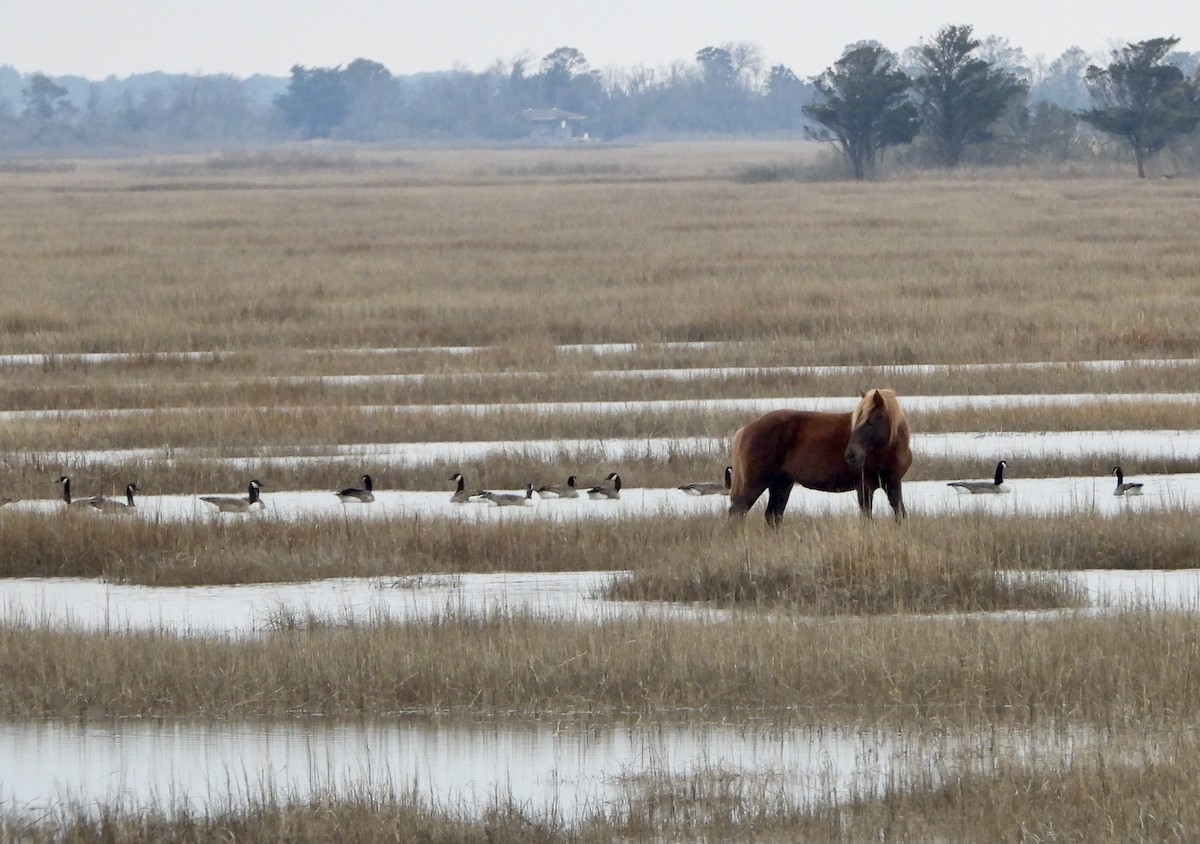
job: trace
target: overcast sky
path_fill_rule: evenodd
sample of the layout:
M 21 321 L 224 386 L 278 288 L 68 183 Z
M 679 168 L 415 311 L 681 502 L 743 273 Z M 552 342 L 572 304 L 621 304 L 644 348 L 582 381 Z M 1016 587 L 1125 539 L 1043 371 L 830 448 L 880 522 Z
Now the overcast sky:
M 397 74 L 449 69 L 457 65 L 475 70 L 528 53 L 536 61 L 560 45 L 581 49 L 593 68 L 644 66 L 654 68 L 691 59 L 700 48 L 736 40 L 758 44 L 768 65 L 785 64 L 802 77 L 814 76 L 838 58 L 846 44 L 871 38 L 898 52 L 948 24 L 973 24 L 977 37 L 1002 36 L 1034 58 L 1052 60 L 1073 44 L 1102 58 L 1119 43 L 1175 34 L 1182 39 L 1178 49 L 1200 52 L 1200 3 L 1165 1 L 995 0 L 988 2 L 934 2 L 930 0 L 687 0 L 269 0 L 0 0 L 0 62 L 25 73 L 74 74 L 94 79 L 150 71 L 288 75 L 291 65 L 334 66 L 362 57 L 380 62 Z

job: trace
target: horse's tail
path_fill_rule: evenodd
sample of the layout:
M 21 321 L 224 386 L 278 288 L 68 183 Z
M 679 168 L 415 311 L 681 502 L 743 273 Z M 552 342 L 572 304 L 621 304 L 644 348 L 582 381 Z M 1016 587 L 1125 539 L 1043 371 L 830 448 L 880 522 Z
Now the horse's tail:
M 743 493 L 746 474 L 745 457 L 743 439 L 747 428 L 743 426 L 736 431 L 731 442 L 729 465 L 733 468 L 729 494 L 729 501 L 739 501 Z

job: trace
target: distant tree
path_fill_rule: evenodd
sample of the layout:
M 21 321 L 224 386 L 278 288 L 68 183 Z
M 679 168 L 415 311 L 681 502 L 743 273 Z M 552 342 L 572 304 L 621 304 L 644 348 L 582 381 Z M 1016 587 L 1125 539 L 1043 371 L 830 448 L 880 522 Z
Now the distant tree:
M 1200 53 L 1196 52 L 1177 51 L 1173 51 L 1164 56 L 1163 63 L 1178 67 L 1183 72 L 1185 76 L 1195 79 L 1198 70 L 1200 70 Z
M 303 138 L 329 137 L 347 116 L 351 103 L 350 92 L 342 77 L 340 66 L 333 68 L 307 68 L 297 65 L 291 68 L 291 80 L 287 93 L 276 97 L 275 104 L 286 124 L 299 131 Z
M 1034 103 L 1029 112 L 1025 131 L 1028 147 L 1034 154 L 1054 160 L 1067 160 L 1079 154 L 1083 143 L 1079 138 L 1078 128 L 1079 118 L 1074 112 L 1048 100 L 1041 100 Z
M 539 76 L 543 93 L 542 100 L 543 104 L 585 114 L 594 113 L 602 96 L 602 88 L 598 74 L 591 71 L 586 58 L 582 52 L 573 47 L 559 47 L 543 58 Z
M 1086 72 L 1091 61 L 1087 53 L 1079 46 L 1072 46 L 1066 50 L 1046 67 L 1041 77 L 1031 88 L 1031 101 L 1049 101 L 1065 109 L 1080 110 L 1087 105 L 1089 98 L 1085 82 Z
M 1200 103 L 1195 84 L 1189 82 L 1178 67 L 1163 62 L 1164 58 L 1178 42 L 1179 38 L 1169 37 L 1138 42 L 1112 51 L 1112 61 L 1105 67 L 1089 66 L 1085 80 L 1095 106 L 1079 114 L 1082 119 L 1102 131 L 1124 139 L 1133 150 L 1139 178 L 1145 178 L 1145 160 L 1163 149 L 1172 138 L 1189 133 L 1200 124 Z
M 704 83 L 709 87 L 721 89 L 727 89 L 733 87 L 736 81 L 736 72 L 731 55 L 728 50 L 722 47 L 707 46 L 696 53 L 696 61 L 700 66 Z
M 798 78 L 791 69 L 783 65 L 775 65 L 770 68 L 765 79 L 764 103 L 768 117 L 768 127 L 773 128 L 790 129 L 799 128 L 804 122 L 804 106 L 808 104 L 810 97 L 809 86 Z
M 784 95 L 790 91 L 803 89 L 803 83 L 789 67 L 781 64 L 772 66 L 769 71 L 766 82 L 766 94 L 776 96 Z
M 21 91 L 24 104 L 24 117 L 48 123 L 73 114 L 76 110 L 67 98 L 68 93 L 66 88 L 56 83 L 46 75 L 37 72 L 30 77 L 29 85 Z
M 810 133 L 817 139 L 836 143 L 845 159 L 850 173 L 855 179 L 866 179 L 874 170 L 877 155 L 888 146 L 910 143 L 917 134 L 920 124 L 917 108 L 907 95 L 912 83 L 909 76 L 897 68 L 895 56 L 877 44 L 849 48 L 835 64 L 814 80 L 816 101 L 803 109 L 819 126 Z
M 968 25 L 950 25 L 940 29 L 932 41 L 921 45 L 918 60 L 921 71 L 913 86 L 921 98 L 920 110 L 924 130 L 931 141 L 935 158 L 942 166 L 953 167 L 959 164 L 967 146 L 987 141 L 991 136 L 991 126 L 1005 111 L 1012 99 L 1020 95 L 1027 87 L 1012 72 L 999 68 L 989 61 L 972 55 L 982 44 L 972 36 L 973 28 Z
M 722 43 L 721 47 L 729 56 L 731 69 L 735 80 L 745 88 L 756 88 L 761 75 L 762 66 L 764 61 L 761 47 L 751 42 L 742 41 Z
M 400 132 L 402 122 L 401 109 L 403 99 L 399 82 L 386 67 L 379 62 L 358 58 L 352 62 L 339 74 L 348 94 L 349 104 L 345 118 L 340 123 L 339 136 L 359 140 L 384 140 L 396 137 Z
M 990 63 L 997 69 L 1007 71 L 1028 84 L 1033 76 L 1033 71 L 1023 49 L 1012 45 L 1008 39 L 1000 36 L 992 35 L 983 39 L 978 49 L 978 58 Z
M 170 83 L 170 101 L 163 116 L 162 127 L 170 138 L 180 140 L 217 139 L 236 139 L 246 136 L 252 121 L 251 110 L 239 80 L 227 75 L 186 76 Z
M 544 85 L 549 91 L 554 92 L 561 88 L 569 86 L 572 80 L 576 75 L 588 72 L 588 63 L 586 58 L 580 50 L 572 47 L 560 47 L 543 57 L 540 70 Z

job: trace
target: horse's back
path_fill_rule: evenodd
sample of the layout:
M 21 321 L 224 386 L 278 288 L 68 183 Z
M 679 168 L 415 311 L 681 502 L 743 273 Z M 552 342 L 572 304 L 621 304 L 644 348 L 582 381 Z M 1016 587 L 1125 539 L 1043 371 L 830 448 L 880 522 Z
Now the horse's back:
M 734 498 L 743 486 L 758 486 L 775 478 L 790 477 L 795 483 L 807 484 L 805 466 L 820 476 L 841 472 L 849 431 L 847 414 L 782 409 L 769 412 L 747 424 L 737 431 L 733 440 L 731 461 L 735 469 L 731 494 Z

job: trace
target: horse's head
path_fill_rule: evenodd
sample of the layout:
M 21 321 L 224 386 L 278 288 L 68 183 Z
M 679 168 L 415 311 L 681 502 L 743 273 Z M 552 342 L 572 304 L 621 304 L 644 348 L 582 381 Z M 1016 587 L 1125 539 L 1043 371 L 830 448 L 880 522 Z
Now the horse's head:
M 863 467 L 869 454 L 878 450 L 889 444 L 897 433 L 897 419 L 893 418 L 893 406 L 899 412 L 892 392 L 878 389 L 873 389 L 863 395 L 859 403 L 852 413 L 850 422 L 851 426 L 850 438 L 843 457 L 850 466 L 857 469 Z

